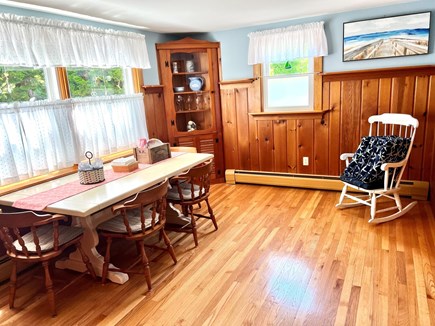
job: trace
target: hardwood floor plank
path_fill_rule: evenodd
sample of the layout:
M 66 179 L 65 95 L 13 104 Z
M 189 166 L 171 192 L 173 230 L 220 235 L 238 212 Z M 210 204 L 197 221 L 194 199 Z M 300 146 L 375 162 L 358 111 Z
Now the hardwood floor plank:
M 420 325 L 430 325 L 430 320 L 429 307 L 427 299 L 426 283 L 424 277 L 424 268 L 422 258 L 420 252 L 416 249 L 412 249 L 413 254 L 415 274 L 416 288 L 416 294 L 415 292 L 416 297 L 418 313 L 419 321 L 418 319 Z
M 203 219 L 198 220 L 199 247 L 194 247 L 192 234 L 169 233 L 178 261 L 175 266 L 169 256 L 156 250 L 148 250 L 153 288 L 149 293 L 143 275 L 130 275 L 130 280 L 122 285 L 110 283 L 103 286 L 86 275 L 64 270 L 56 270 L 54 278 L 57 298 L 58 316 L 51 319 L 43 286 L 42 270 L 34 268 L 23 273 L 18 277 L 17 308 L 10 310 L 8 306 L 8 283 L 0 284 L 0 325 L 232 325 L 435 325 L 435 218 L 428 202 L 421 201 L 411 212 L 394 221 L 378 225 L 367 224 L 371 212 L 365 206 L 340 211 L 334 207 L 339 197 L 338 192 L 264 186 L 215 184 L 212 188 L 210 200 L 220 229 L 215 231 L 211 222 Z M 114 242 L 114 263 L 120 265 L 129 263 L 123 257 L 133 257 L 137 250 Z M 99 250 L 104 253 L 103 244 Z

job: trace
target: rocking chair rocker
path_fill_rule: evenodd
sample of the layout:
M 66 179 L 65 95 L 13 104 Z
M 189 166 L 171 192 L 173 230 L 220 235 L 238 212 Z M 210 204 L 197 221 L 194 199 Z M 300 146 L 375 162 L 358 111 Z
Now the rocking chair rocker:
M 340 178 L 344 183 L 339 202 L 336 206 L 341 209 L 363 205 L 371 206 L 369 223 L 377 224 L 393 220 L 403 215 L 416 205 L 415 201 L 402 208 L 399 192 L 401 179 L 412 148 L 416 130 L 419 124 L 418 120 L 407 114 L 402 114 L 384 113 L 386 114 L 372 116 L 368 119 L 370 126 L 369 136 L 364 136 L 356 152 L 341 154 L 340 159 L 346 161 L 346 168 Z M 395 205 L 377 210 L 377 201 L 380 197 L 394 200 Z M 366 194 L 360 195 L 348 194 L 349 187 Z M 391 210 L 397 211 L 390 215 L 384 213 Z M 345 197 L 351 201 L 345 201 Z

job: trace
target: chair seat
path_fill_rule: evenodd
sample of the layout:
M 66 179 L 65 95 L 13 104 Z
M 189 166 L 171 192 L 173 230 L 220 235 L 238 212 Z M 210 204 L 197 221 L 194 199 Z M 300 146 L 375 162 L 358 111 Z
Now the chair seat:
M 118 215 L 106 221 L 99 225 L 97 229 L 102 231 L 116 233 L 128 233 L 126 227 L 124 223 L 124 219 L 122 215 Z M 130 227 L 133 233 L 142 232 L 141 222 L 141 218 L 139 209 L 133 209 L 127 211 L 127 215 L 129 222 Z M 151 206 L 146 206 L 143 210 L 145 218 L 145 228 L 148 229 L 151 227 L 152 221 L 152 210 Z M 160 222 L 159 221 L 159 213 L 156 213 L 156 223 Z
M 45 225 L 38 228 L 36 232 L 38 236 L 39 240 L 39 244 L 42 252 L 46 252 L 54 249 L 53 240 L 53 225 Z M 78 237 L 83 234 L 83 229 L 79 227 L 73 227 L 69 226 L 59 225 L 58 229 L 59 233 L 59 247 Z M 22 238 L 29 253 L 36 253 L 36 246 L 34 242 L 33 234 L 30 232 L 25 234 Z M 17 251 L 22 252 L 22 248 L 18 240 L 14 240 L 13 245 Z
M 410 145 L 410 138 L 406 138 L 394 136 L 365 136 L 362 140 L 351 161 L 340 177 L 342 181 L 361 188 L 369 190 L 383 188 L 384 182 L 385 172 L 380 169 L 383 163 L 394 163 L 399 162 L 405 159 Z
M 102 272 L 102 283 L 105 284 L 109 271 L 128 273 L 138 273 L 144 275 L 149 291 L 152 287 L 150 265 L 145 248 L 146 247 L 166 251 L 170 254 L 175 264 L 177 261 L 174 250 L 172 246 L 169 238 L 166 234 L 164 228 L 166 220 L 166 195 L 169 182 L 167 178 L 165 180 L 156 185 L 138 192 L 135 196 L 122 203 L 115 204 L 112 208 L 112 212 L 117 215 L 111 219 L 99 225 L 97 228 L 101 236 L 106 239 L 106 247 Z M 135 242 L 138 257 L 126 268 L 117 268 L 111 264 L 111 248 L 113 239 L 123 240 Z M 167 247 L 162 247 L 155 245 L 156 240 L 161 241 L 162 239 Z M 137 264 L 141 266 L 141 271 L 136 268 Z M 153 244 L 148 243 L 151 239 L 153 240 Z
M 176 186 L 172 187 L 169 191 L 168 189 L 167 198 L 169 200 L 190 200 L 198 198 L 201 194 L 200 192 L 200 188 L 198 185 L 194 185 L 194 190 L 193 197 L 192 199 L 191 187 L 191 183 L 187 182 L 180 182 L 179 185 L 182 195 L 183 198 L 180 198 L 180 195 L 178 190 Z
M 47 294 L 48 304 L 50 308 L 52 316 L 56 316 L 57 312 L 56 310 L 55 295 L 50 270 L 51 263 L 63 253 L 65 249 L 74 245 L 80 254 L 83 262 L 91 276 L 95 279 L 95 272 L 89 259 L 81 247 L 81 237 L 83 233 L 83 229 L 79 227 L 67 226 L 59 223 L 68 221 L 67 216 L 58 214 L 38 214 L 32 211 L 22 211 L 5 213 L 0 210 L 0 239 L 7 251 L 7 255 L 11 258 L 11 271 L 9 291 L 9 307 L 14 309 L 16 290 L 17 292 L 17 263 L 41 263 L 44 270 L 44 281 Z M 28 301 L 28 294 L 26 294 L 25 301 Z

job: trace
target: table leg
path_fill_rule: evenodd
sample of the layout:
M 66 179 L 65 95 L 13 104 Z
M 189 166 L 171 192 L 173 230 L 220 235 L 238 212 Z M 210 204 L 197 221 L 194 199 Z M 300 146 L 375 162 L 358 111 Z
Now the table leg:
M 112 217 L 111 211 L 104 210 L 86 218 L 75 217 L 73 223 L 80 226 L 85 230 L 81 242 L 82 249 L 89 259 L 95 271 L 96 275 L 101 277 L 103 268 L 104 258 L 96 249 L 99 241 L 98 234 L 95 227 L 102 222 Z M 56 267 L 62 269 L 69 269 L 81 272 L 86 272 L 86 267 L 82 260 L 81 253 L 77 250 L 70 254 L 68 258 L 63 260 L 58 260 L 56 263 Z M 109 271 L 108 275 L 108 279 L 115 283 L 122 284 L 129 280 L 128 274 L 119 272 L 115 272 Z M 114 267 L 111 263 L 110 267 Z

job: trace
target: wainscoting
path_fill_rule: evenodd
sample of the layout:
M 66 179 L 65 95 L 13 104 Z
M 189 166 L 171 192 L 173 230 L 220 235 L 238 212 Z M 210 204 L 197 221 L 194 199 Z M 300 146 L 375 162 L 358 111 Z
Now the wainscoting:
M 297 173 L 336 176 L 340 174 L 345 164 L 339 160 L 339 154 L 346 152 L 354 152 L 360 141 L 361 137 L 368 134 L 368 116 L 389 112 L 409 113 L 420 121 L 413 149 L 404 179 L 420 181 L 430 181 L 435 184 L 434 150 L 435 138 L 435 66 L 423 66 L 421 67 L 406 67 L 365 71 L 356 71 L 322 74 L 322 110 L 317 112 L 285 114 L 269 114 L 261 113 L 261 79 L 245 81 L 223 82 L 221 88 L 222 110 L 226 169 Z M 303 157 L 308 157 L 309 166 L 302 165 Z M 435 199 L 432 191 L 433 203 Z
M 164 86 L 160 85 L 150 85 L 142 87 L 142 91 L 144 96 L 144 102 L 148 133 L 150 138 L 155 138 L 159 139 L 164 142 L 168 142 L 169 140 L 168 134 L 164 100 L 163 89 Z
M 321 90 L 316 91 L 321 95 L 317 111 L 286 114 L 266 114 L 261 112 L 261 80 L 257 78 L 221 82 L 221 96 L 225 169 L 297 173 L 336 176 L 342 172 L 344 165 L 339 159 L 339 155 L 344 152 L 354 152 L 362 136 L 368 133 L 368 116 L 389 112 L 410 113 L 420 121 L 411 157 L 404 178 L 417 181 L 428 181 L 432 184 L 431 203 L 435 210 L 435 66 L 419 66 L 322 74 Z M 145 86 L 144 91 L 148 128 L 151 137 L 167 140 L 166 120 L 161 86 Z M 309 165 L 302 165 L 303 157 L 308 157 Z

